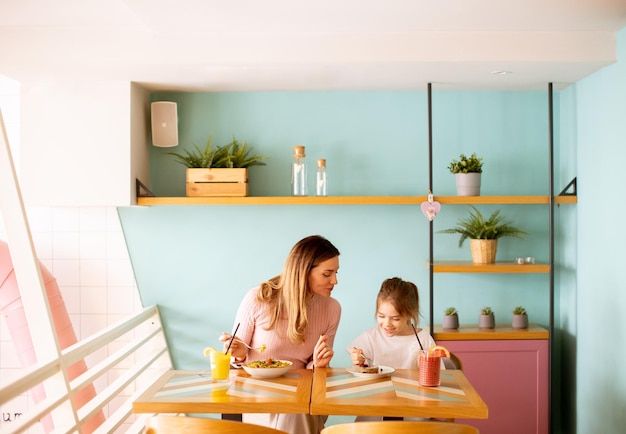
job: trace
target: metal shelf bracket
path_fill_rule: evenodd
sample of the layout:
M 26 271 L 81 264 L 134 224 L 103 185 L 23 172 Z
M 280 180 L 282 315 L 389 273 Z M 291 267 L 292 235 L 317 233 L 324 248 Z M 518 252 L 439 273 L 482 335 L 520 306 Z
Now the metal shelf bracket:
M 559 196 L 577 196 L 577 179 L 575 176 L 559 194 Z M 571 188 L 573 190 L 570 192 L 566 191 Z

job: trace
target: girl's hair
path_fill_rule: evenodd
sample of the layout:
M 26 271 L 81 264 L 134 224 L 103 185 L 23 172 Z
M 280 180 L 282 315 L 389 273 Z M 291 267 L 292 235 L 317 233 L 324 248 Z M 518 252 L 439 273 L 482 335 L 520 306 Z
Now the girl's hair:
M 385 280 L 382 284 L 377 297 L 376 308 L 377 312 L 381 302 L 387 302 L 391 303 L 397 312 L 403 317 L 410 318 L 416 326 L 420 315 L 419 306 L 419 295 L 417 286 L 413 283 L 397 277 L 393 277 Z
M 313 235 L 300 240 L 291 250 L 286 260 L 283 272 L 279 275 L 261 284 L 257 299 L 268 304 L 270 320 L 267 329 L 271 329 L 276 325 L 282 314 L 286 313 L 288 321 L 287 332 L 287 337 L 293 344 L 300 344 L 304 342 L 308 321 L 306 303 L 312 293 L 308 285 L 308 279 L 310 271 L 321 262 L 339 256 L 340 252 L 331 242 L 319 235 Z

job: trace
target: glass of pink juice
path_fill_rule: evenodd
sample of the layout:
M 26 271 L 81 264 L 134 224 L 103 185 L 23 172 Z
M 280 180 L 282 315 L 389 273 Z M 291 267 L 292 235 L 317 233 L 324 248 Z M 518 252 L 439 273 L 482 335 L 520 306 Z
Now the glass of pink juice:
M 441 356 L 433 354 L 429 355 L 427 350 L 422 350 L 419 354 L 418 365 L 419 363 L 419 377 L 418 381 L 421 386 L 432 387 L 440 386 L 440 378 Z

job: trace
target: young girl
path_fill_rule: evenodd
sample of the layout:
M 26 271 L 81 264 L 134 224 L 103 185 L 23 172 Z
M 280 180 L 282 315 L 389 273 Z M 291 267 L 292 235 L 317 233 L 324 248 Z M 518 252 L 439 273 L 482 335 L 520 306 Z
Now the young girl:
M 377 325 L 361 333 L 347 348 L 353 364 L 358 365 L 364 363 L 366 356 L 374 365 L 392 367 L 398 369 L 418 368 L 418 355 L 420 350 L 426 350 L 436 345 L 431 335 L 413 325 L 418 323 L 419 313 L 419 296 L 417 286 L 413 283 L 396 277 L 385 280 L 382 284 L 376 302 L 376 315 Z M 374 417 L 358 416 L 357 421 L 381 420 L 381 417 Z
M 363 364 L 366 355 L 373 363 L 398 369 L 418 368 L 418 351 L 428 349 L 435 345 L 433 338 L 421 328 L 414 328 L 414 324 L 418 324 L 419 310 L 419 296 L 417 286 L 413 283 L 396 277 L 385 280 L 382 284 L 376 302 L 376 314 L 377 326 L 365 331 L 352 342 L 347 349 L 351 356 L 352 363 L 356 365 Z

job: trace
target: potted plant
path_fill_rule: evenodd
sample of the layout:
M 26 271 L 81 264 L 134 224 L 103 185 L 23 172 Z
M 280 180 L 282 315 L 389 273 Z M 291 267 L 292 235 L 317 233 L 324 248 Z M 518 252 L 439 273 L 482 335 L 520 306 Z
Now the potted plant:
M 512 328 L 517 329 L 524 329 L 528 328 L 528 317 L 525 308 L 521 306 L 516 306 L 513 311 L 512 324 Z
M 459 327 L 458 310 L 454 307 L 449 307 L 444 310 L 444 314 L 442 324 L 443 329 L 458 329 Z
M 481 310 L 479 320 L 479 328 L 487 328 L 491 329 L 495 328 L 495 315 L 491 307 L 483 307 Z
M 451 173 L 455 175 L 457 194 L 459 196 L 480 196 L 481 177 L 483 162 L 483 158 L 477 156 L 476 153 L 472 153 L 468 158 L 465 154 L 460 154 L 459 159 L 452 159 L 448 167 Z
M 182 153 L 169 152 L 168 154 L 175 156 L 178 162 L 186 167 L 187 196 L 248 196 L 248 167 L 265 165 L 264 160 L 270 157 L 257 155 L 252 153 L 252 148 L 244 141 L 240 143 L 234 136 L 230 143 L 224 146 L 212 146 L 212 135 L 208 139 L 204 150 L 194 144 L 194 150 L 186 150 Z
M 439 233 L 460 234 L 459 247 L 461 247 L 466 239 L 470 239 L 470 244 L 473 263 L 495 263 L 497 248 L 497 239 L 507 236 L 521 238 L 528 233 L 517 227 L 513 226 L 511 222 L 505 221 L 505 217 L 501 215 L 499 209 L 493 212 L 487 220 L 475 206 L 471 206 L 471 210 L 468 217 L 460 219 L 455 227 L 439 231 Z

